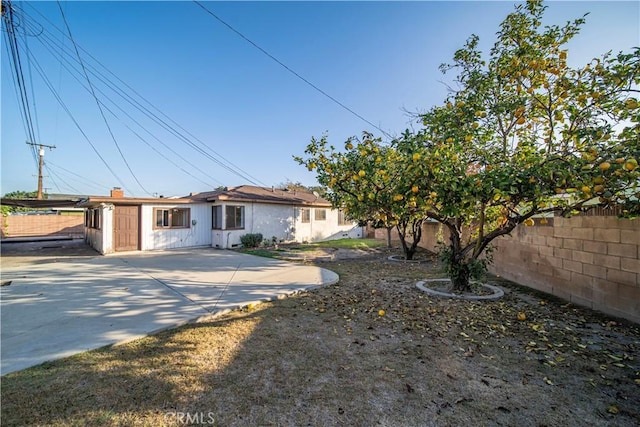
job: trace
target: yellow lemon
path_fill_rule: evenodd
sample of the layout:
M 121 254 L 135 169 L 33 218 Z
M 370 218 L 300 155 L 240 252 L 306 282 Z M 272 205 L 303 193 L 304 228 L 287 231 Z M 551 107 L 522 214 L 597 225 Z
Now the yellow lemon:
M 608 170 L 611 166 L 612 165 L 608 162 L 603 162 L 599 165 L 599 169 L 603 171 L 604 171 Z

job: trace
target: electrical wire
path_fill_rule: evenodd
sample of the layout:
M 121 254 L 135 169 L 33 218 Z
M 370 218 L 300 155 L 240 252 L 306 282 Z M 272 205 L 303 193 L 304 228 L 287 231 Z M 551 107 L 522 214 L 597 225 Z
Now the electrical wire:
M 206 12 L 222 24 L 261 52 L 282 67 L 309 86 L 341 107 L 350 113 L 379 131 L 388 138 L 393 139 L 391 135 L 362 116 L 320 88 L 298 73 L 260 46 L 246 36 L 203 5 L 197 0 L 191 0 Z
M 123 121 L 107 106 L 103 104 L 104 108 L 117 119 L 133 134 L 152 150 L 162 157 L 181 171 L 209 187 L 213 187 L 211 183 L 205 182 L 190 172 L 179 165 L 169 157 L 165 155 L 151 144 L 137 132 Z M 177 157 L 188 163 L 192 167 L 211 179 L 221 185 L 222 183 L 218 181 L 214 178 L 209 176 L 201 169 L 191 163 L 165 143 L 163 142 L 145 128 L 134 118 L 116 104 L 114 103 L 115 107 L 120 109 L 126 116 L 154 138 L 162 145 L 170 151 Z M 83 82 L 78 81 L 79 84 L 84 87 Z M 108 100 L 113 103 L 113 101 L 107 97 Z
M 46 164 L 43 164 L 43 169 L 49 172 L 48 178 L 49 178 L 58 192 L 62 192 L 59 185 L 58 185 L 56 180 L 54 178 L 52 173 L 51 175 L 51 171 L 47 168 Z M 46 193 L 46 188 L 43 187 L 43 193 Z
M 42 141 L 39 128 L 38 109 L 35 94 L 32 75 L 31 65 L 30 61 L 26 61 L 27 63 L 27 68 L 29 79 L 29 84 L 31 91 L 31 98 L 33 102 L 33 109 L 35 125 L 36 136 L 38 141 Z M 29 56 L 29 48 L 27 36 L 27 32 L 23 32 L 23 43 L 26 50 L 27 56 Z
M 142 184 L 132 169 L 115 137 L 107 119 L 101 106 L 101 104 L 96 95 L 92 84 L 79 52 L 67 21 L 66 16 L 59 1 L 57 1 L 58 6 L 64 23 L 68 33 L 69 38 L 72 43 L 79 62 L 82 68 L 85 77 L 89 86 L 92 95 L 98 107 L 101 116 L 116 147 L 118 152 L 130 173 L 136 182 L 144 192 L 151 196 L 152 194 Z
M 129 193 L 129 191 L 120 177 L 115 172 L 97 149 L 97 148 L 84 131 L 67 106 L 62 99 L 49 80 L 41 67 L 35 58 L 31 58 L 36 70 L 57 101 L 72 121 L 84 138 L 89 144 L 98 157 L 120 184 L 122 188 Z
M 132 121 L 162 145 L 174 155 L 182 160 L 194 169 L 221 185 L 222 183 L 210 176 L 204 171 L 186 159 L 176 151 L 153 134 L 126 111 L 111 99 L 108 95 L 98 88 L 95 89 L 116 108 L 118 109 Z M 164 154 L 150 143 L 121 119 L 119 118 L 117 114 L 101 101 L 100 102 L 102 105 L 111 115 L 117 119 L 133 134 L 152 150 L 180 170 L 191 177 L 207 186 L 212 187 L 211 183 L 206 182 L 196 176 L 178 164 L 169 157 Z M 79 85 L 89 91 L 89 90 L 79 78 L 61 61 L 60 64 L 65 69 L 75 78 Z
M 16 97 L 16 102 L 19 107 L 19 111 L 21 119 L 21 123 L 23 127 L 24 134 L 27 135 L 29 134 L 28 126 L 24 111 L 23 104 L 21 101 L 21 96 L 19 92 L 16 73 L 12 71 L 11 75 L 13 82 L 14 93 Z M 37 171 L 38 165 L 38 159 L 35 152 L 35 148 L 32 146 L 28 146 L 32 156 Z M 7 55 L 10 63 L 12 63 L 12 59 L 9 53 L 9 50 L 6 50 Z M 8 43 L 8 36 L 6 45 Z
M 162 145 L 174 155 L 182 160 L 192 168 L 198 171 L 210 179 L 221 185 L 223 184 L 209 175 L 204 171 L 186 159 L 168 145 L 158 138 L 115 102 L 103 91 L 94 87 L 96 90 L 116 108 L 118 109 L 138 126 Z M 214 187 L 209 183 L 204 181 L 194 175 L 179 165 L 169 157 L 165 155 L 151 144 L 122 120 L 118 116 L 115 112 L 110 109 L 104 102 L 100 101 L 103 107 L 112 115 L 117 119 L 139 139 L 160 156 L 189 176 L 210 187 Z M 68 71 L 71 76 L 77 81 L 79 85 L 89 92 L 90 90 L 74 72 L 80 72 L 72 66 L 66 58 L 63 56 L 59 58 L 61 67 Z M 49 49 L 49 52 L 53 54 L 53 47 L 45 42 L 42 45 Z
M 115 92 L 133 106 L 150 119 L 203 156 L 228 171 L 255 185 L 265 184 L 225 158 L 192 134 L 170 117 L 137 92 L 129 85 L 117 76 L 88 52 L 80 46 L 75 44 L 78 49 L 82 51 L 119 82 L 119 84 L 114 83 L 103 75 L 94 67 L 87 65 L 87 68 L 97 71 L 91 73 L 96 77 L 96 73 L 106 78 L 100 80 L 106 84 Z M 34 9 L 36 13 L 43 17 L 50 25 L 66 38 L 69 37 L 45 16 L 36 9 Z M 123 90 L 121 86 L 125 87 L 132 93 L 139 97 L 142 102 L 135 99 Z M 187 137 L 190 136 L 193 140 Z
M 109 190 L 109 187 L 97 182 L 90 179 L 85 176 L 81 175 L 63 167 L 53 162 L 49 161 L 45 161 L 45 166 L 46 164 L 49 168 L 50 171 L 52 166 L 58 173 L 58 177 L 62 173 L 72 176 L 71 180 L 72 179 L 81 183 L 84 185 L 95 188 L 102 192 L 105 190 Z
M 53 170 L 49 168 L 47 163 L 45 163 L 44 166 L 51 176 L 50 177 L 56 186 L 56 187 L 60 193 L 61 192 L 60 188 L 56 183 L 56 182 L 53 178 L 54 176 L 62 182 L 66 187 L 70 189 L 76 194 L 80 194 L 80 191 L 78 190 L 67 182 L 58 174 Z
M 37 143 L 34 128 L 29 101 L 20 54 L 17 37 L 16 35 L 15 10 L 11 2 L 7 1 L 3 3 L 3 12 L 2 17 L 5 24 L 5 33 L 10 50 L 10 54 L 8 53 L 13 70 L 12 76 L 18 97 L 23 124 L 27 136 L 32 143 Z M 34 145 L 29 146 L 37 169 L 38 167 L 38 161 L 37 152 Z

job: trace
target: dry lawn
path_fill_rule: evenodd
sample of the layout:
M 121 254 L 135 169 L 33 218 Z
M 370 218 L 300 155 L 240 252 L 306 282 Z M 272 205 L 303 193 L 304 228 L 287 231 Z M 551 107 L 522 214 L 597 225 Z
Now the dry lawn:
M 482 425 L 535 426 L 636 426 L 640 424 L 640 332 L 637 325 L 609 318 L 499 280 L 507 295 L 497 302 L 465 302 L 431 298 L 414 287 L 416 280 L 439 274 L 435 263 L 409 264 L 387 261 L 383 250 L 362 258 L 321 263 L 340 274 L 340 283 L 286 299 L 251 307 L 207 322 L 192 324 L 123 345 L 100 349 L 2 377 L 1 425 L 170 425 L 203 424 L 226 426 L 443 426 Z M 517 321 L 517 313 L 526 313 L 527 320 Z

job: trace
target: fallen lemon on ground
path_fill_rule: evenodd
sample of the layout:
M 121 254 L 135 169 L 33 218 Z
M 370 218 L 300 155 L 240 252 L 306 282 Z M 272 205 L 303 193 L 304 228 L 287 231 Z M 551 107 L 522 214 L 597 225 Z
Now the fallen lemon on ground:
M 385 310 L 382 310 L 382 309 L 378 311 L 378 315 L 380 316 L 384 316 L 386 314 Z
M 527 318 L 525 313 L 518 313 L 517 315 L 517 319 L 520 321 L 525 321 L 526 319 Z

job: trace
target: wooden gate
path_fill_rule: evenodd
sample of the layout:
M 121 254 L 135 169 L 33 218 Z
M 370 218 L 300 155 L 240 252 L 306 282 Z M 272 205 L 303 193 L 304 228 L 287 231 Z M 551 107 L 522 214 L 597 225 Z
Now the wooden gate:
M 117 206 L 116 204 L 114 212 L 114 251 L 130 251 L 139 249 L 139 206 Z

